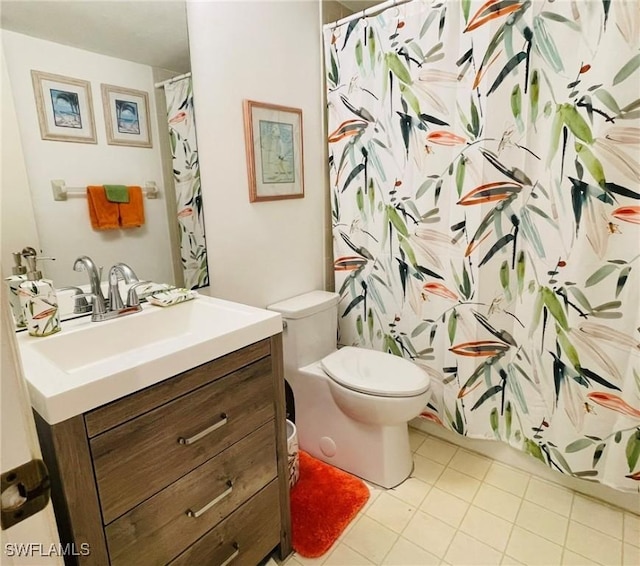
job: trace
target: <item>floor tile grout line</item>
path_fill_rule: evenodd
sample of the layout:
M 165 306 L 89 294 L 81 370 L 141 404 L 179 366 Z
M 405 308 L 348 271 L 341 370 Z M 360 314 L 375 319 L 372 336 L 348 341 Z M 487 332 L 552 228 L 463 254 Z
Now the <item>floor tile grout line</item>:
M 568 534 L 570 519 L 569 517 L 562 515 L 532 501 L 522 499 L 521 505 L 519 509 L 513 524 L 521 529 L 526 531 L 539 537 L 546 541 L 561 547 L 562 547 L 563 551 L 566 547 L 566 542 Z M 567 527 L 563 539 L 563 544 L 549 538 L 548 537 L 525 526 L 517 523 L 517 519 L 523 504 L 528 503 L 554 514 L 563 519 L 567 519 Z
M 486 476 L 481 482 L 486 485 L 499 490 L 510 495 L 523 499 L 531 477 L 531 474 L 526 474 L 521 472 L 522 475 L 526 475 L 527 477 L 524 490 L 522 495 L 517 494 L 507 490 L 499 486 L 492 483 L 486 481 Z
M 479 451 L 470 448 L 455 444 L 437 436 L 434 435 L 430 437 L 434 438 L 442 442 L 454 446 L 458 450 L 462 450 L 473 455 L 483 459 L 488 460 L 492 462 L 498 462 L 504 466 L 514 468 L 512 469 L 517 469 L 507 464 L 503 464 L 503 463 L 490 456 L 488 456 Z M 521 473 L 527 473 L 526 471 Z
M 567 551 L 577 555 L 599 566 L 613 566 L 610 564 L 604 564 L 596 560 L 592 557 L 585 556 L 579 552 L 566 547 L 567 546 L 563 546 L 563 551 L 562 558 L 564 558 L 565 551 Z M 621 560 L 616 566 L 620 566 L 621 563 L 622 565 L 622 561 Z
M 623 514 L 623 544 L 628 544 L 636 548 L 640 548 L 640 531 L 638 534 L 637 538 L 633 539 L 630 535 L 630 540 L 627 540 L 626 534 L 627 514 L 635 520 L 640 520 L 640 516 L 625 510 Z M 631 532 L 633 529 L 630 529 Z
M 342 541 L 341 540 L 341 544 L 343 544 L 350 550 L 355 553 L 369 562 L 373 564 L 375 564 L 375 563 L 356 549 L 355 549 Z M 323 564 L 324 565 L 334 553 L 337 549 L 339 545 L 336 545 L 336 547 L 329 555 Z
M 403 536 L 411 521 L 409 521 L 405 526 L 402 531 L 399 535 L 399 538 L 402 538 L 415 545 L 422 549 L 430 554 L 439 558 L 440 562 L 444 561 L 446 554 L 453 539 L 455 536 L 455 532 L 452 539 L 442 557 L 438 556 L 428 549 L 425 548 L 412 541 L 406 537 Z M 454 528 L 452 526 L 431 514 L 424 511 L 419 508 L 417 508 L 414 514 L 414 516 L 419 512 L 429 516 L 437 519 L 447 526 Z
M 488 483 L 482 481 L 480 486 L 476 492 L 471 503 L 473 506 L 483 485 L 487 485 L 504 493 L 514 497 L 520 499 L 520 504 L 516 513 L 516 518 L 525 496 L 519 496 Z M 490 510 L 485 508 L 478 505 L 474 505 L 477 507 L 501 519 L 509 521 L 510 520 L 505 518 Z M 515 522 L 515 519 L 510 522 Z
M 617 542 L 625 543 L 624 537 L 619 538 L 608 533 L 603 531 L 596 527 L 576 519 L 571 519 L 569 520 L 584 527 L 586 527 L 596 532 L 601 535 L 605 536 Z
M 507 539 L 507 543 L 504 550 L 501 550 L 493 546 L 487 542 L 479 539 L 478 537 L 471 534 L 467 532 L 462 530 L 459 526 L 456 532 L 460 532 L 473 539 L 480 542 L 496 551 L 501 552 L 502 554 L 506 553 L 506 549 L 508 545 L 515 523 L 502 518 L 492 513 L 493 516 L 503 519 L 511 525 Z M 465 518 L 469 511 L 472 506 L 470 503 L 469 508 L 465 514 Z M 461 526 L 464 521 L 464 517 L 460 524 Z
M 396 498 L 399 502 L 400 502 L 410 506 L 413 510 L 409 519 L 406 525 L 401 529 L 399 533 L 390 527 L 379 521 L 376 518 L 369 515 L 365 512 L 364 514 L 369 518 L 396 534 L 401 534 L 406 528 L 417 511 L 419 511 L 419 507 L 415 507 L 404 501 Z
M 405 482 L 411 479 L 414 479 L 428 486 L 429 488 L 428 490 L 420 501 L 420 502 L 416 507 L 416 509 L 419 509 L 421 504 L 422 504 L 434 486 L 431 484 L 413 476 L 411 476 L 405 480 Z M 395 494 L 391 493 L 393 489 L 386 490 L 391 496 L 400 501 L 406 504 L 414 505 L 413 504 L 401 498 Z
M 431 490 L 427 494 L 421 503 L 421 506 L 434 488 L 441 492 L 450 497 L 452 497 L 465 504 L 469 507 L 472 503 L 457 496 L 441 488 L 434 485 Z M 435 517 L 432 513 L 425 509 L 424 510 L 420 505 L 419 510 L 421 511 Z M 466 515 L 467 510 L 464 514 Z M 441 521 L 444 522 L 446 521 Z M 445 523 L 448 524 L 450 523 Z M 459 527 L 454 527 L 457 528 Z
M 346 526 L 344 530 L 340 534 L 336 540 L 337 541 L 342 541 L 347 534 L 351 531 L 360 520 L 365 513 L 361 509 L 356 516 L 352 520 L 350 524 Z
M 525 494 L 530 482 L 530 475 L 527 480 L 527 484 L 525 487 L 525 491 L 520 499 L 520 503 L 519 505 L 513 521 L 511 530 L 507 539 L 507 544 L 506 544 L 504 553 L 506 554 L 508 549 L 515 530 L 516 524 L 517 519 L 519 515 L 525 500 L 524 497 Z
M 455 531 L 444 552 L 441 560 L 444 560 L 448 553 L 455 539 L 458 532 L 463 532 L 463 534 L 467 534 L 462 531 L 460 531 L 460 526 L 464 521 L 464 520 L 467 515 L 472 504 L 471 502 L 466 502 L 469 504 L 461 520 L 459 525 L 455 529 Z M 474 493 L 472 500 L 474 499 L 479 489 L 479 485 L 478 487 Z M 448 464 L 444 469 L 440 475 L 441 476 L 448 468 L 449 470 Z M 440 490 L 453 496 L 456 497 L 455 495 L 451 494 L 447 491 L 439 488 Z M 477 478 L 471 478 L 475 480 Z M 426 513 L 432 516 L 434 516 L 428 513 Z M 466 476 L 469 477 L 473 477 L 471 476 Z M 444 521 L 440 521 L 443 522 L 444 524 Z M 458 470 L 453 470 L 456 471 Z M 457 498 L 460 499 L 462 498 Z
M 613 504 L 603 499 L 597 497 L 593 495 L 588 495 L 584 493 L 574 490 L 570 488 L 564 488 L 569 489 L 574 492 L 574 496 L 579 498 L 584 499 L 595 504 L 609 509 L 613 511 L 623 512 L 623 516 L 625 513 L 634 514 L 626 509 L 619 506 Z M 638 516 L 640 517 L 640 513 Z
M 399 533 L 391 546 L 382 559 L 379 563 L 379 565 L 382 565 L 387 557 L 393 549 L 399 540 L 401 535 Z
M 361 516 L 366 516 L 366 517 L 380 526 L 391 532 L 396 537 L 394 541 L 391 546 L 390 551 L 396 543 L 398 539 L 401 535 L 375 519 L 363 512 Z M 352 550 L 359 552 L 343 540 L 342 542 L 346 545 Z M 388 553 L 388 551 L 385 555 L 385 559 Z M 368 561 L 370 559 L 365 556 Z M 406 529 L 406 524 L 403 530 Z M 358 517 L 359 520 L 362 517 Z
M 471 502 L 468 502 L 469 504 L 462 517 L 459 524 L 456 528 L 454 533 L 443 555 L 442 560 L 444 560 L 448 553 L 457 535 L 460 531 L 461 533 L 460 528 L 471 507 Z M 478 489 L 474 494 L 474 498 L 477 493 Z M 446 493 L 449 493 L 444 490 L 440 490 Z M 448 468 L 447 466 L 445 470 Z M 452 495 L 454 494 L 449 494 Z
M 616 541 L 624 543 L 624 516 L 623 518 L 622 531 L 622 535 L 619 537 L 613 535 L 600 529 L 596 526 L 586 523 L 581 520 L 576 518 L 574 519 L 572 515 L 573 513 L 573 501 L 572 499 L 571 515 L 569 519 L 582 526 L 587 527 L 597 532 L 602 535 L 606 536 Z
M 483 479 L 478 479 L 478 478 L 459 470 L 455 468 L 451 468 L 447 463 L 444 470 L 441 473 L 439 477 L 441 477 L 444 472 L 448 469 L 453 471 L 464 475 L 481 483 L 484 483 L 484 476 Z M 485 475 L 486 477 L 486 473 L 485 471 Z
M 566 547 L 565 545 L 550 539 L 545 536 L 522 525 L 518 524 L 514 522 L 513 525 L 521 529 L 542 539 L 547 542 L 559 547 L 564 551 Z M 565 541 L 567 535 L 565 532 Z M 567 534 L 568 532 L 568 524 L 567 526 Z M 570 549 L 571 552 L 575 552 Z M 584 557 L 587 558 L 589 557 Z
M 624 510 L 623 512 L 622 537 L 619 539 L 592 526 L 586 524 L 579 520 L 573 518 L 573 513 L 577 494 L 584 498 L 597 502 L 597 499 L 589 498 L 574 491 L 571 503 L 569 518 L 569 522 L 567 528 L 567 532 L 565 536 L 565 543 L 564 548 L 567 548 L 566 544 L 570 527 L 572 521 L 579 525 L 590 529 L 617 542 L 620 542 L 621 547 L 620 550 L 620 559 L 618 564 L 623 564 L 624 556 Z M 594 562 L 601 564 L 600 562 L 591 557 L 585 557 Z M 569 549 L 570 551 L 582 556 L 579 552 Z M 616 510 L 616 507 L 610 506 L 612 509 Z
M 460 446 L 450 461 L 452 461 L 454 457 L 462 451 L 462 452 L 484 461 L 488 464 L 487 468 L 482 477 L 481 480 L 483 482 L 492 464 L 495 460 L 486 456 L 482 455 L 479 453 L 468 450 Z
M 439 461 L 429 457 L 424 454 L 418 453 L 417 451 L 413 454 L 419 456 L 428 460 L 431 462 L 435 463 L 444 467 L 447 468 L 449 464 L 459 449 L 456 449 L 449 460 L 445 463 Z

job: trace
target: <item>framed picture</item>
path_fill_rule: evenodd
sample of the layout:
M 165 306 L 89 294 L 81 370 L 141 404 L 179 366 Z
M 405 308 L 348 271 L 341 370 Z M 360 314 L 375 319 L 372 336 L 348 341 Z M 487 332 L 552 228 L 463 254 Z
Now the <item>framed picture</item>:
M 302 111 L 299 109 L 246 100 L 244 100 L 244 124 L 249 183 L 250 202 L 254 202 L 304 197 L 303 162 Z
M 152 148 L 149 114 L 148 92 L 105 84 L 101 84 L 103 106 L 107 137 L 107 143 L 111 145 L 130 146 Z
M 90 84 L 88 81 L 32 70 L 31 73 L 42 140 L 48 140 L 97 144 Z

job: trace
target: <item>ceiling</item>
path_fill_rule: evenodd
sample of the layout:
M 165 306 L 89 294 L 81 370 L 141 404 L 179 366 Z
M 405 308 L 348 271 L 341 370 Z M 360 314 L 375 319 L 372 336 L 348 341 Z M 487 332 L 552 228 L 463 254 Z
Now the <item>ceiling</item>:
M 382 3 L 381 0 L 339 0 L 339 3 L 346 7 L 355 13 L 378 4 Z
M 86 50 L 183 73 L 189 71 L 190 65 L 185 0 L 1 0 L 0 5 L 0 27 L 27 35 Z
M 185 0 L 0 0 L 0 27 L 23 34 L 82 49 L 181 73 L 190 71 L 190 64 Z M 380 0 L 339 0 L 339 2 L 354 13 L 380 3 Z

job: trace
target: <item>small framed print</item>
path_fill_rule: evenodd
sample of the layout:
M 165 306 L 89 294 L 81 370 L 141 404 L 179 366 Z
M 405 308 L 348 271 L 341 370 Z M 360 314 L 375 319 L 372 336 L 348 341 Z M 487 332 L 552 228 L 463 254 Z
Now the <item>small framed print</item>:
M 152 146 L 150 126 L 148 92 L 105 84 L 101 84 L 103 106 L 107 137 L 107 143 L 111 145 L 129 146 L 151 148 Z
M 248 171 L 250 202 L 266 201 L 304 197 L 302 111 L 298 109 L 253 101 L 244 100 L 244 117 L 245 139 Z
M 84 80 L 32 70 L 31 74 L 41 135 L 42 139 L 46 140 L 97 144 L 90 83 Z

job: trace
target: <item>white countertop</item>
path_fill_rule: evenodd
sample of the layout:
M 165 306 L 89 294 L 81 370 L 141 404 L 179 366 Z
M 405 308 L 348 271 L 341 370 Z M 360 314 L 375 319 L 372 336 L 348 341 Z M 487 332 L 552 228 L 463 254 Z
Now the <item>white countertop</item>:
M 141 312 L 104 322 L 94 322 L 88 317 L 65 321 L 60 332 L 48 337 L 31 337 L 25 331 L 16 335 L 33 408 L 50 424 L 55 424 L 162 381 L 170 377 L 281 332 L 283 324 L 279 313 L 200 295 L 196 299 L 164 308 L 146 304 Z

